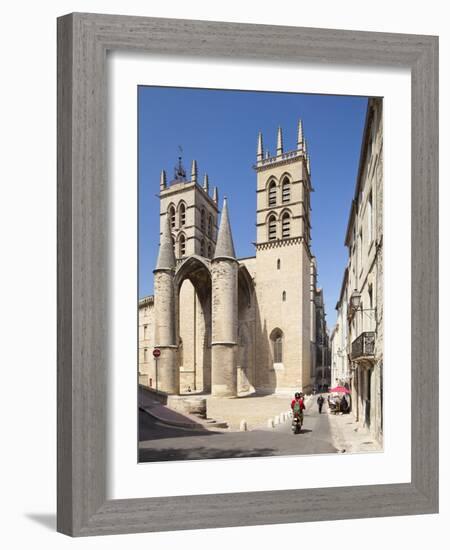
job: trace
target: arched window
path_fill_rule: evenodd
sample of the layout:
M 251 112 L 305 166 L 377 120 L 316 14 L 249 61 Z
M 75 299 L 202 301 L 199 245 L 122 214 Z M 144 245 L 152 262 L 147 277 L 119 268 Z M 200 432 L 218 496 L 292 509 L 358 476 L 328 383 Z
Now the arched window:
M 282 363 L 283 357 L 283 334 L 281 330 L 277 328 L 273 330 L 271 336 L 273 352 L 273 363 Z
M 212 247 L 210 244 L 208 247 L 208 258 L 210 258 L 211 260 L 212 256 Z
M 210 214 L 208 221 L 208 235 L 211 239 L 212 237 L 212 229 L 213 225 L 212 221 L 212 217 Z
M 276 204 L 276 184 L 273 180 L 269 185 L 268 192 L 268 206 L 275 206 Z
M 181 203 L 180 205 L 179 212 L 180 226 L 184 226 L 185 225 L 186 217 L 186 208 L 184 203 Z
M 201 242 L 200 251 L 201 256 L 205 256 L 205 242 L 202 238 Z
M 206 216 L 204 208 L 202 208 L 201 213 L 201 230 L 204 231 L 205 231 L 205 216 Z
M 290 236 L 290 216 L 287 212 L 283 214 L 282 221 L 282 238 L 289 238 Z
M 171 206 L 168 212 L 170 224 L 171 228 L 174 229 L 175 227 L 175 210 L 174 206 Z
M 277 270 L 280 270 L 281 264 L 281 260 L 279 259 L 277 259 Z
M 283 179 L 282 186 L 282 202 L 285 203 L 290 201 L 290 181 L 288 177 L 287 176 Z
M 286 291 L 283 291 L 282 296 L 282 300 L 283 302 L 286 301 Z
M 186 249 L 186 242 L 185 237 L 182 233 L 179 238 L 179 253 L 180 257 L 183 257 L 185 255 Z
M 277 237 L 276 232 L 276 218 L 273 214 L 269 217 L 268 222 L 268 240 L 270 241 L 272 240 L 276 240 Z

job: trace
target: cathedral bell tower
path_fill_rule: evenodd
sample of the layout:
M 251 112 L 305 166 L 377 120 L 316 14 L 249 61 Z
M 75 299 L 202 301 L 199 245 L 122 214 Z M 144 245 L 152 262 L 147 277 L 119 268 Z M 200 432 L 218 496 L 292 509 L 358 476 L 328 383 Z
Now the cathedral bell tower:
M 311 360 L 310 337 L 310 263 L 312 257 L 310 247 L 311 237 L 310 208 L 311 179 L 310 162 L 302 122 L 299 121 L 295 148 L 284 151 L 282 128 L 278 127 L 275 154 L 264 151 L 263 136 L 259 132 L 255 168 L 257 179 L 257 217 L 256 266 L 257 278 L 256 291 L 258 295 L 261 335 L 257 348 L 257 365 L 264 365 L 260 377 L 260 384 L 271 390 L 276 387 L 278 391 L 306 390 L 310 385 L 310 364 Z
M 169 218 L 171 234 L 173 239 L 176 259 L 178 260 L 195 254 L 212 260 L 214 253 L 217 235 L 218 207 L 218 192 L 215 186 L 212 197 L 210 195 L 209 175 L 205 174 L 202 183 L 199 182 L 197 160 L 192 160 L 190 180 L 188 179 L 180 156 L 174 170 L 174 176 L 171 182 L 167 184 L 166 171 L 161 171 L 160 188 L 160 234 L 164 233 L 165 217 Z
M 216 187 L 210 197 L 209 177 L 206 173 L 201 184 L 198 179 L 198 169 L 196 160 L 192 161 L 190 179 L 186 174 L 180 156 L 172 180 L 168 184 L 166 172 L 162 170 L 160 178 L 160 246 L 157 264 L 154 272 L 155 346 L 161 349 L 157 379 L 157 389 L 172 394 L 177 394 L 189 388 L 193 390 L 211 391 L 211 283 L 210 266 L 216 252 L 218 209 L 218 192 Z

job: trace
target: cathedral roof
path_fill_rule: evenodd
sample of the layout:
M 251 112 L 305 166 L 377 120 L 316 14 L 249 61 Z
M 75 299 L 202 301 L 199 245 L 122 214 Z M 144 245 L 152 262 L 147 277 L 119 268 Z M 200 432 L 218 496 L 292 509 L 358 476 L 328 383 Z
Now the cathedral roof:
M 173 246 L 171 233 L 169 216 L 166 215 L 166 219 L 161 237 L 158 258 L 156 266 L 156 269 L 173 269 L 176 265 L 176 261 Z
M 236 259 L 228 212 L 227 200 L 228 199 L 224 198 L 223 206 L 215 251 L 214 258 L 225 257 Z

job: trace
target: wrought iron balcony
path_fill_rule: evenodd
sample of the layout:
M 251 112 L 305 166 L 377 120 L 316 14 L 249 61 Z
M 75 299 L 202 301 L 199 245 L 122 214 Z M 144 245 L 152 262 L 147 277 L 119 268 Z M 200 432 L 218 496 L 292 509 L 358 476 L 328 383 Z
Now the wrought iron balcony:
M 375 332 L 363 332 L 352 342 L 351 349 L 351 359 L 354 360 L 365 357 L 373 357 L 375 349 Z

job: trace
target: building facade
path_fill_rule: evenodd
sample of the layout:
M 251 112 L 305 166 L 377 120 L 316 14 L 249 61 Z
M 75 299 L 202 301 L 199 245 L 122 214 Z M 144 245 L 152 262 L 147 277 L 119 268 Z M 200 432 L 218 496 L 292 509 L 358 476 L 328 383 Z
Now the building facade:
M 359 425 L 367 427 L 375 438 L 381 442 L 383 430 L 383 162 L 382 99 L 370 98 L 368 104 L 357 181 L 349 218 L 345 240 L 349 255 L 347 267 L 344 274 L 341 295 L 336 307 L 338 313 L 336 326 L 333 332 L 332 343 L 332 377 L 344 382 L 351 381 L 352 399 L 352 411 Z
M 265 152 L 261 132 L 258 137 L 256 164 L 256 228 L 255 256 L 246 258 L 236 258 L 227 202 L 224 198 L 219 226 L 218 191 L 216 187 L 210 197 L 208 175 L 199 184 L 197 165 L 193 160 L 190 179 L 187 178 L 180 159 L 170 184 L 163 170 L 160 182 L 160 248 L 154 275 L 154 297 L 145 298 L 139 302 L 140 381 L 164 392 L 175 394 L 193 391 L 231 397 L 247 392 L 291 392 L 297 390 L 309 391 L 315 382 L 318 350 L 328 346 L 323 311 L 323 295 L 315 286 L 316 261 L 311 252 L 311 182 L 310 161 L 301 123 L 299 121 L 296 148 L 284 152 L 282 129 L 278 129 L 276 154 Z M 155 346 L 162 352 L 157 361 L 149 357 Z M 326 352 L 319 362 L 320 367 L 324 367 Z

